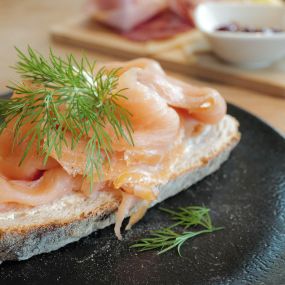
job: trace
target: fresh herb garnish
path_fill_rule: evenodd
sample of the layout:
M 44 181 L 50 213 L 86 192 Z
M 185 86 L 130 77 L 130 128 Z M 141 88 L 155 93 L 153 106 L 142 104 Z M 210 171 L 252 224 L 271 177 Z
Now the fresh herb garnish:
M 197 206 L 191 206 L 183 208 L 179 208 L 178 211 L 168 210 L 170 209 L 161 208 L 159 209 L 171 215 L 171 219 L 177 222 L 168 227 L 157 230 L 150 231 L 150 237 L 140 239 L 137 243 L 130 247 L 135 248 L 140 251 L 159 250 L 158 254 L 164 253 L 174 248 L 177 248 L 178 253 L 181 257 L 181 248 L 184 243 L 188 240 L 195 237 L 203 234 L 210 233 L 223 229 L 222 227 L 214 227 L 212 223 L 208 208 Z M 173 228 L 181 226 L 185 229 L 182 231 L 174 231 Z M 188 227 L 197 228 L 192 231 L 186 229 L 190 228 Z
M 89 177 L 92 188 L 93 174 L 101 176 L 103 163 L 108 160 L 112 151 L 112 137 L 106 130 L 106 124 L 117 138 L 123 138 L 132 145 L 132 129 L 130 121 L 130 113 L 118 104 L 118 100 L 126 99 L 118 88 L 118 69 L 107 70 L 103 68 L 96 72 L 95 67 L 95 62 L 90 62 L 85 56 L 78 62 L 72 54 L 63 59 L 57 56 L 50 50 L 49 57 L 45 58 L 29 46 L 26 54 L 16 48 L 19 60 L 14 68 L 27 82 L 14 83 L 9 87 L 17 94 L 25 94 L 9 100 L 0 99 L 0 115 L 3 119 L 0 124 L 0 135 L 11 121 L 14 127 L 14 143 L 20 144 L 24 141 L 29 141 L 21 160 L 21 164 L 33 145 L 37 145 L 37 153 L 43 156 L 45 163 L 53 150 L 60 159 L 63 145 L 74 149 L 82 138 L 87 139 L 85 176 Z M 26 133 L 22 132 L 22 128 L 29 123 L 31 127 Z M 71 143 L 65 139 L 67 133 L 71 133 Z

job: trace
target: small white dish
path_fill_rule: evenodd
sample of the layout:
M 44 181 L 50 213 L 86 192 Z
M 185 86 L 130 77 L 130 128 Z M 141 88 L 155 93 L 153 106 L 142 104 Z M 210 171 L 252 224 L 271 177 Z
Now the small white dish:
M 194 20 L 197 27 L 205 36 L 208 40 L 214 53 L 222 59 L 231 63 L 250 68 L 258 68 L 265 67 L 280 59 L 285 56 L 285 7 L 284 6 L 266 5 L 256 4 L 234 3 L 217 2 L 215 3 L 205 3 L 198 6 L 194 13 Z M 215 31 L 219 27 L 234 22 L 244 27 L 259 28 L 275 28 L 282 29 L 284 32 L 276 33 L 257 33 L 235 32 Z

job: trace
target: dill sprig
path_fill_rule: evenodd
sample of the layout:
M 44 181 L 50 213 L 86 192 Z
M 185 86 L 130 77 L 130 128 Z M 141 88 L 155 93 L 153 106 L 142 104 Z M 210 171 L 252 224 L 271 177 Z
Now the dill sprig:
M 168 227 L 157 230 L 150 231 L 150 236 L 139 240 L 134 245 L 130 246 L 139 250 L 140 251 L 159 250 L 158 254 L 164 253 L 174 248 L 177 248 L 178 253 L 181 257 L 181 248 L 187 240 L 204 234 L 209 233 L 223 229 L 222 227 L 214 227 L 212 223 L 208 208 L 197 206 L 191 206 L 183 208 L 179 208 L 177 212 L 169 209 L 161 208 L 159 209 L 161 210 L 169 214 L 170 214 L 172 220 L 177 222 Z M 174 231 L 173 228 L 179 226 L 185 229 L 182 231 Z M 190 227 L 196 230 L 185 230 Z
M 21 76 L 24 81 L 20 83 L 13 83 L 9 87 L 17 94 L 24 94 L 8 100 L 0 99 L 0 115 L 3 119 L 0 124 L 0 134 L 12 121 L 14 130 L 14 143 L 20 144 L 24 141 L 28 141 L 26 148 L 20 163 L 22 163 L 33 145 L 37 145 L 37 153 L 43 156 L 45 164 L 51 152 L 55 151 L 57 158 L 61 157 L 62 149 L 64 145 L 73 150 L 82 138 L 87 138 L 85 176 L 89 176 L 91 188 L 94 174 L 101 177 L 103 163 L 108 160 L 112 150 L 112 137 L 106 130 L 107 124 L 117 138 L 123 138 L 132 145 L 132 129 L 130 121 L 130 113 L 118 104 L 118 100 L 126 99 L 117 88 L 118 84 L 118 69 L 107 70 L 102 68 L 96 72 L 96 62 L 90 62 L 85 56 L 78 62 L 71 53 L 63 59 L 55 55 L 51 49 L 48 58 L 44 57 L 29 46 L 26 54 L 16 48 L 19 60 L 14 68 Z M 66 133 L 71 133 L 71 143 L 66 140 Z M 31 126 L 27 132 L 22 131 L 27 124 Z
M 177 222 L 170 227 L 174 227 L 178 225 L 184 227 L 186 229 L 192 226 L 200 226 L 205 228 L 208 229 L 212 228 L 212 223 L 211 218 L 209 213 L 210 209 L 205 207 L 197 206 L 189 206 L 187 207 L 179 207 L 177 211 L 172 210 L 164 208 L 160 208 L 161 211 L 168 213 L 171 217 L 172 221 L 173 220 Z

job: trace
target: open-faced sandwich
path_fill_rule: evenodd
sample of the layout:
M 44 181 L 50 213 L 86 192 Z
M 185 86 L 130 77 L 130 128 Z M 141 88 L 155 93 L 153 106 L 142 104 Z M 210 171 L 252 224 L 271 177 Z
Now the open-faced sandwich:
M 113 62 L 102 65 L 93 65 L 87 59 L 77 62 L 72 55 L 63 60 L 51 52 L 48 60 L 29 48 L 27 55 L 18 50 L 19 60 L 15 68 L 23 76 L 23 82 L 10 86 L 15 92 L 10 100 L 0 99 L 1 126 L 0 148 L 0 261 L 26 259 L 34 255 L 54 250 L 88 235 L 94 231 L 115 224 L 115 233 L 120 240 L 122 222 L 126 217 L 130 217 L 127 227 L 128 230 L 143 217 L 148 208 L 187 188 L 219 168 L 239 141 L 238 121 L 226 114 L 226 102 L 215 89 L 196 87 L 167 75 L 156 61 L 142 58 L 126 62 Z

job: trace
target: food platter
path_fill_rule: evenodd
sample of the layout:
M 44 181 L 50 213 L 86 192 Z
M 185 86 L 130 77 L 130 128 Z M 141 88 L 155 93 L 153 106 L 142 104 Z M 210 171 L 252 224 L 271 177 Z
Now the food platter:
M 161 206 L 168 208 L 192 205 L 204 205 L 212 209 L 213 224 L 224 227 L 224 230 L 189 241 L 183 248 L 181 258 L 174 250 L 159 256 L 153 251 L 141 253 L 129 248 L 134 241 L 146 235 L 147 231 L 168 225 L 168 220 L 157 206 L 150 210 L 141 222 L 130 231 L 123 233 L 124 241 L 117 241 L 112 226 L 54 252 L 34 257 L 30 260 L 18 262 L 4 262 L 0 267 L 0 276 L 1 284 L 64 284 L 212 284 L 285 284 L 285 265 L 285 141 L 283 137 L 263 122 L 246 112 L 230 104 L 228 112 L 240 120 L 242 139 L 230 158 L 218 171 L 184 192 L 162 203 Z

